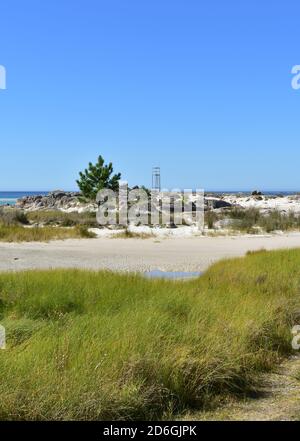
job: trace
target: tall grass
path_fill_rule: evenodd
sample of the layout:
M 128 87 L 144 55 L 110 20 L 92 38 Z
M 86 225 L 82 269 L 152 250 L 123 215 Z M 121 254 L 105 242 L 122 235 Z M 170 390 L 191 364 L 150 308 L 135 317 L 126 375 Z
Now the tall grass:
M 138 232 L 130 231 L 129 229 L 125 228 L 124 230 L 120 232 L 113 235 L 113 238 L 129 239 L 134 238 L 143 239 L 147 239 L 155 237 L 154 234 L 145 232 Z
M 72 228 L 56 227 L 32 227 L 28 228 L 18 225 L 6 225 L 0 224 L 0 242 L 25 242 L 59 240 L 73 238 L 91 238 L 96 237 L 94 233 L 88 231 L 87 227 L 76 227 Z
M 88 230 L 88 219 L 92 224 L 92 213 L 85 213 L 83 216 L 78 213 L 64 213 L 57 211 L 45 211 L 26 213 L 20 210 L 12 208 L 0 207 L 0 241 L 6 242 L 37 241 L 46 241 L 58 239 L 79 238 L 92 238 L 96 235 Z M 33 222 L 42 223 L 42 226 L 34 225 L 29 225 Z
M 21 224 L 24 225 L 28 225 L 29 221 L 26 215 L 23 211 L 17 209 L 2 207 L 0 207 L 0 224 L 3 225 L 9 226 L 10 225 L 17 225 Z
M 159 280 L 149 280 L 137 275 L 122 275 L 109 272 L 96 272 L 73 270 L 38 271 L 0 274 L 0 321 L 7 329 L 7 349 L 0 352 L 0 419 L 80 419 L 84 420 L 107 419 L 137 419 L 172 418 L 184 409 L 199 408 L 211 405 L 218 399 L 230 394 L 244 394 L 254 389 L 260 372 L 272 369 L 279 360 L 291 350 L 290 329 L 294 321 L 294 312 L 299 310 L 300 250 L 253 253 L 244 258 L 221 262 L 215 265 L 200 278 L 186 282 Z
M 65 212 L 58 210 L 39 210 L 27 212 L 11 207 L 0 207 L 0 224 L 7 225 L 20 225 L 37 224 L 45 226 L 56 226 L 69 227 L 74 226 L 97 227 L 98 225 L 95 212 Z
M 63 212 L 59 210 L 39 210 L 26 213 L 28 220 L 32 223 L 38 223 L 46 225 L 57 225 L 65 227 L 80 225 L 80 226 L 93 227 L 98 227 L 99 225 L 96 218 L 96 213 L 92 212 L 85 212 L 81 213 L 77 212 Z
M 206 224 L 209 229 L 213 229 L 215 225 L 215 223 L 218 219 L 218 217 L 217 213 L 212 210 L 208 210 L 210 211 L 206 211 L 205 214 L 204 220 Z
M 212 229 L 217 221 L 225 219 L 231 220 L 228 225 L 232 230 L 254 234 L 260 231 L 264 231 L 269 233 L 278 230 L 284 231 L 299 230 L 300 228 L 300 215 L 293 212 L 283 213 L 277 210 L 273 210 L 268 213 L 263 213 L 258 209 L 254 207 L 245 209 L 241 208 L 235 208 L 219 213 L 212 211 L 205 212 L 205 221 L 208 228 Z

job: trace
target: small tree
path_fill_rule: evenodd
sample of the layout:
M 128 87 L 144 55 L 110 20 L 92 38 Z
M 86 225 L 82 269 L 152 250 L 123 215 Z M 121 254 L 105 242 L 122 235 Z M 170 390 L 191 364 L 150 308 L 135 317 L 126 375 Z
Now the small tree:
M 87 169 L 83 172 L 79 172 L 80 178 L 76 182 L 84 197 L 95 200 L 97 195 L 98 191 L 104 188 L 108 188 L 116 191 L 119 187 L 119 180 L 122 178 L 120 173 L 112 175 L 113 171 L 113 167 L 111 162 L 107 165 L 104 164 L 104 160 L 101 155 L 100 155 L 96 164 L 94 165 L 90 162 Z

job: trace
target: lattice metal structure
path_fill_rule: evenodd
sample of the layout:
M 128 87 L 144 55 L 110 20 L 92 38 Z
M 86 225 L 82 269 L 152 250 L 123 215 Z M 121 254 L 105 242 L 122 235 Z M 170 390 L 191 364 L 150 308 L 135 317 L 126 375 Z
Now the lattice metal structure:
M 160 191 L 161 189 L 161 180 L 160 167 L 153 167 L 152 170 L 152 189 L 155 190 Z

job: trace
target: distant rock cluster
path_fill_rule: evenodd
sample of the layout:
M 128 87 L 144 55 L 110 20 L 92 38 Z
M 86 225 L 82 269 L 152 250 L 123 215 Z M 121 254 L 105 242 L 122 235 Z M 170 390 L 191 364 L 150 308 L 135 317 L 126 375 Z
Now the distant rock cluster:
M 18 200 L 16 204 L 16 207 L 21 209 L 33 211 L 35 210 L 50 209 L 58 209 L 62 210 L 71 211 L 86 207 L 88 209 L 95 208 L 93 204 L 89 204 L 79 201 L 80 193 L 78 192 L 67 192 L 58 190 L 47 193 L 49 195 L 36 195 L 26 196 Z
M 205 209 L 215 209 L 228 208 L 232 207 L 232 204 L 222 199 L 210 198 L 206 198 L 204 199 Z
M 26 196 L 18 200 L 16 204 L 16 208 L 27 210 L 25 211 L 46 210 L 79 211 L 79 212 L 86 211 L 97 211 L 97 203 L 85 202 L 82 198 L 81 192 L 67 192 L 58 190 L 47 193 L 49 195 L 36 195 Z M 230 208 L 232 204 L 220 198 L 210 197 L 205 197 L 204 202 L 204 210 Z M 192 210 L 196 210 L 196 205 L 192 201 Z M 171 202 L 171 211 L 174 211 L 174 207 Z

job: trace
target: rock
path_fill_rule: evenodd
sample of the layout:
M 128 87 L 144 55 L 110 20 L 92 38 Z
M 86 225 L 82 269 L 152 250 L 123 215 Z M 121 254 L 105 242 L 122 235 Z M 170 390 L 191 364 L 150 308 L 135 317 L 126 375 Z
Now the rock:
M 58 190 L 51 192 L 47 195 L 25 196 L 18 200 L 16 204 L 16 208 L 21 208 L 29 211 L 47 209 L 59 210 L 76 211 L 80 210 L 81 211 L 87 211 L 96 210 L 96 205 L 90 202 L 88 203 L 81 203 L 78 198 L 81 194 L 77 192 L 65 192 L 61 190 Z
M 217 209 L 221 208 L 230 207 L 232 206 L 232 204 L 226 201 L 219 199 L 215 199 L 211 198 L 209 199 L 205 199 L 205 205 L 206 205 L 211 209 Z
M 251 195 L 254 196 L 261 196 L 262 194 L 262 192 L 257 190 L 253 190 L 255 191 L 252 191 Z

